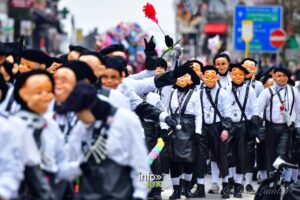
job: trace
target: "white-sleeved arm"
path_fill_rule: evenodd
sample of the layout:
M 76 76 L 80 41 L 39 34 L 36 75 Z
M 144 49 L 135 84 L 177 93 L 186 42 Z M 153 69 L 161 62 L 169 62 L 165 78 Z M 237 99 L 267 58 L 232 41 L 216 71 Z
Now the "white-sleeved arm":
M 222 93 L 221 94 L 218 104 L 220 104 L 220 112 L 223 118 L 231 117 L 230 102 L 230 97 L 227 91 L 224 90 L 226 89 L 221 88 Z
M 255 88 L 256 96 L 258 97 L 264 89 L 263 84 L 259 81 L 258 80 Z
M 195 133 L 200 134 L 202 133 L 202 108 L 199 95 L 200 96 L 198 92 L 194 91 L 193 96 L 193 104 L 195 116 Z
M 295 112 L 296 116 L 295 123 L 295 127 L 300 128 L 300 87 L 298 84 L 298 86 L 294 88 L 295 94 Z
M 117 89 L 119 91 L 125 96 L 128 97 L 130 105 L 131 110 L 134 111 L 139 104 L 143 102 L 143 101 L 135 92 L 130 86 L 122 83 L 122 84 L 119 85 Z
M 249 121 L 253 115 L 254 117 L 255 115 L 258 116 L 258 112 L 259 114 L 256 104 L 256 99 L 257 101 L 256 93 L 254 89 L 250 88 L 251 90 L 249 92 L 249 101 L 248 99 L 249 105 L 249 110 L 250 108 L 249 116 L 247 116 L 248 118 Z
M 9 199 L 17 197 L 17 193 L 21 182 L 23 178 L 24 165 L 22 161 L 21 154 L 21 142 L 22 138 L 18 134 L 14 134 L 13 130 L 9 126 L 4 123 L 8 123 L 7 122 L 0 120 L 1 125 L 0 138 L 0 144 L 1 148 L 0 155 L 0 198 Z
M 55 153 L 56 163 L 58 167 L 58 171 L 57 178 L 61 180 L 69 180 L 71 181 L 81 174 L 81 171 L 79 167 L 80 163 L 80 160 L 76 160 L 72 161 L 68 159 L 66 148 L 64 141 L 63 134 L 56 132 L 53 131 L 53 134 L 56 134 L 56 151 Z
M 256 104 L 257 114 L 262 118 L 263 118 L 264 112 L 265 109 L 269 102 L 270 98 L 270 94 L 269 89 L 264 89 L 261 93 L 257 99 Z
M 155 70 L 144 70 L 140 72 L 135 74 L 130 75 L 127 77 L 133 79 L 137 80 L 140 80 L 146 78 L 155 76 Z
M 142 96 L 143 94 L 147 94 L 147 93 L 155 91 L 155 89 L 157 89 L 154 81 L 154 77 L 150 77 L 141 80 L 137 80 L 127 79 L 128 78 L 123 79 L 123 84 L 127 84 L 131 86 L 133 88 L 137 95 Z
M 128 120 L 126 120 L 127 124 L 127 131 L 125 136 L 124 134 L 124 140 L 126 141 L 130 156 L 129 157 L 129 165 L 132 169 L 131 174 L 130 174 L 133 184 L 134 190 L 133 197 L 136 198 L 146 199 L 147 197 L 148 189 L 145 182 L 142 182 L 139 178 L 139 174 L 149 174 L 150 170 L 147 159 L 147 151 L 146 147 L 145 142 L 142 136 L 143 134 L 143 130 L 140 122 L 137 116 L 133 114 L 133 115 L 128 116 Z

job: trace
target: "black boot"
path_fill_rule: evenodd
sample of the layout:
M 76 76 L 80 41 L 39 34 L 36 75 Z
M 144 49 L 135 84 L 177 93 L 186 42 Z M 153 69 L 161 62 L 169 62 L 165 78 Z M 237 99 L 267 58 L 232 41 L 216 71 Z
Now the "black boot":
M 159 187 L 155 188 L 155 190 L 153 196 L 152 195 L 153 200 L 162 200 L 161 193 L 161 187 Z
M 191 198 L 192 197 L 192 193 L 190 188 L 191 186 L 191 181 L 185 181 L 184 190 L 185 190 L 185 194 L 184 194 L 186 198 Z
M 234 177 L 228 179 L 228 185 L 229 193 L 232 194 L 233 194 L 234 186 L 235 182 L 233 178 Z
M 227 183 L 222 183 L 221 197 L 225 199 L 231 198 L 230 197 L 230 191 L 229 184 Z
M 205 196 L 205 188 L 204 184 L 197 184 L 197 189 L 196 190 L 192 195 L 193 198 L 197 198 L 195 197 L 200 198 L 205 198 L 206 194 Z
M 243 186 L 242 184 L 235 183 L 234 188 L 234 197 L 237 198 L 242 198 L 242 194 Z
M 184 187 L 185 181 L 185 180 L 180 178 L 180 185 L 181 195 L 184 195 L 185 193 Z
M 179 185 L 177 185 L 173 186 L 173 188 L 174 189 L 173 193 L 169 198 L 169 200 L 174 200 L 182 198 L 181 197 L 181 189 Z

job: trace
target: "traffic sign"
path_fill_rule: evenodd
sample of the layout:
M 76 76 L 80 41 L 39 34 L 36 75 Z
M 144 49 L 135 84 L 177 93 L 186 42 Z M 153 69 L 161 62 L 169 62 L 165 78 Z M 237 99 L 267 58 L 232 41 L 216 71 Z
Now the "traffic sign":
M 249 45 L 249 52 L 276 52 L 277 48 L 276 48 L 271 45 L 269 40 L 271 32 L 276 29 L 280 29 L 282 24 L 282 15 L 283 11 L 281 6 L 244 6 L 240 5 L 235 7 L 234 20 L 234 32 L 233 30 L 234 38 L 234 47 L 236 50 L 245 51 L 246 44 L 242 37 L 242 26 L 244 20 L 249 20 L 253 22 L 253 37 Z
M 270 35 L 270 42 L 273 47 L 278 48 L 282 47 L 284 44 L 286 39 L 286 35 L 284 31 L 280 29 L 275 29 L 277 30 L 273 30 Z

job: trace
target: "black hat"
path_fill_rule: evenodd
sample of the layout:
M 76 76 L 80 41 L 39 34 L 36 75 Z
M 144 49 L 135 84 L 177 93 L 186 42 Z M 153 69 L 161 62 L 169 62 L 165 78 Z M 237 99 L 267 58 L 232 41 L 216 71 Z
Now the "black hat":
M 5 55 L 5 56 L 9 55 L 14 54 L 18 51 L 18 43 L 13 43 L 15 42 L 9 43 L 1 43 L 0 41 L 0 55 Z
M 125 67 L 123 62 L 118 58 L 114 57 L 107 57 L 105 60 L 105 64 L 106 68 L 109 68 L 117 70 L 119 72 L 120 76 L 122 76 L 122 72 L 123 72 Z
M 241 62 L 241 64 L 244 64 L 244 62 L 249 61 L 251 61 L 255 63 L 255 65 L 257 65 L 257 61 L 251 58 L 244 58 Z
M 162 58 L 159 58 L 157 62 L 157 67 L 161 67 L 165 69 L 166 71 L 168 67 L 166 60 Z
M 70 53 L 72 51 L 79 51 L 77 52 L 81 53 L 88 51 L 91 51 L 89 49 L 82 46 L 76 45 L 69 45 L 69 49 Z
M 241 70 L 245 73 L 245 75 L 249 74 L 249 71 L 245 68 L 239 63 L 233 64 L 231 63 L 229 67 L 229 71 L 231 72 L 234 68 L 237 68 Z
M 24 109 L 24 105 L 26 108 L 26 105 L 22 98 L 20 97 L 19 92 L 19 91 L 23 86 L 28 78 L 35 75 L 46 75 L 49 79 L 53 87 L 52 88 L 52 93 L 54 90 L 54 80 L 51 74 L 45 70 L 37 69 L 24 73 L 20 74 L 17 78 L 15 83 L 14 92 L 14 96 L 17 103 L 19 103 Z
M 230 58 L 227 54 L 223 53 L 219 54 L 217 54 L 214 58 L 213 60 L 213 64 L 215 64 L 216 59 L 221 58 L 226 58 L 229 64 L 230 62 Z
M 1 103 L 5 98 L 8 90 L 8 87 L 1 73 L 0 74 L 0 89 L 2 93 L 0 100 Z
M 74 72 L 76 76 L 77 82 L 82 80 L 87 79 L 92 83 L 90 84 L 95 84 L 97 82 L 97 78 L 94 74 L 92 70 L 89 66 L 89 65 L 84 62 L 76 60 L 72 61 L 65 63 L 63 67 L 65 67 L 69 68 Z
M 218 74 L 218 72 L 217 68 L 211 65 L 206 65 L 206 66 L 201 68 L 201 70 L 203 74 L 207 71 L 209 70 L 213 70 L 214 71 Z
M 47 69 L 49 67 L 52 65 L 53 61 L 51 57 L 42 51 L 40 50 L 30 49 L 28 49 L 21 52 L 21 58 L 27 59 L 27 60 L 39 63 L 40 64 L 45 64 Z
M 6 73 L 12 78 L 14 75 L 12 69 L 13 71 L 13 66 L 14 64 L 9 62 L 5 60 L 2 64 L 3 68 L 4 68 Z
M 101 62 L 103 65 L 105 62 L 105 57 L 107 57 L 102 54 L 96 51 L 84 51 L 86 52 L 82 52 L 80 55 L 80 56 L 91 55 L 97 57 Z
M 279 72 L 281 72 L 288 76 L 289 80 L 291 76 L 291 73 L 288 68 L 280 65 L 281 66 L 278 66 L 274 67 L 274 73 Z
M 99 52 L 103 54 L 103 55 L 107 55 L 113 52 L 118 51 L 125 52 L 125 48 L 123 44 L 115 44 L 108 46 L 100 50 Z

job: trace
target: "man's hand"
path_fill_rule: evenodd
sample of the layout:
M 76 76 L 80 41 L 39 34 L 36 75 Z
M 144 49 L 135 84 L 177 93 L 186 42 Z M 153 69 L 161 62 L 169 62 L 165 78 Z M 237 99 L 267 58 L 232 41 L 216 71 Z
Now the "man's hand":
M 229 134 L 227 130 L 223 130 L 221 134 L 221 137 L 220 137 L 222 141 L 223 142 L 227 140 L 229 136 Z

